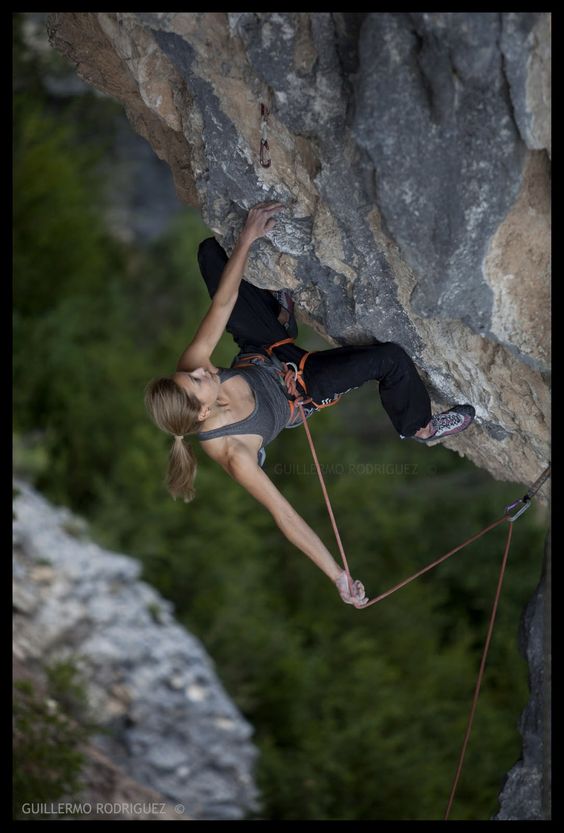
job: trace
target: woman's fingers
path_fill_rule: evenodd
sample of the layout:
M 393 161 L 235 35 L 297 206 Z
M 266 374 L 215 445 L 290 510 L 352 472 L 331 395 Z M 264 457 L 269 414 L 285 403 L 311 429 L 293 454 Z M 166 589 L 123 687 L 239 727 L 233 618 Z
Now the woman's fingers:
M 277 218 L 273 215 L 285 207 L 284 203 L 277 201 L 275 202 L 267 202 L 258 204 L 250 209 L 247 218 L 244 228 L 245 235 L 250 238 L 252 242 L 262 236 L 275 225 Z
M 359 605 L 363 606 L 367 604 L 368 600 L 365 594 L 365 590 L 364 586 L 358 579 L 355 583 L 355 602 Z
M 356 607 L 363 607 L 368 603 L 368 599 L 365 594 L 364 586 L 360 580 L 349 580 L 347 574 L 343 571 L 336 582 L 341 598 L 346 604 L 352 604 Z

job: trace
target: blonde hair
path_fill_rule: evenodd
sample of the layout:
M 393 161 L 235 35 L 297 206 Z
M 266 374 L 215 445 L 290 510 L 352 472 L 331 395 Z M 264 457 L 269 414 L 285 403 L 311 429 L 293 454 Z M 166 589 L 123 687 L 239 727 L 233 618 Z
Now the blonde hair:
M 151 380 L 146 386 L 144 398 L 146 410 L 158 428 L 175 437 L 170 451 L 165 482 L 166 487 L 173 498 L 182 497 L 186 503 L 194 499 L 196 493 L 193 485 L 197 471 L 197 458 L 190 444 L 184 441 L 184 435 L 197 433 L 202 423 L 198 418 L 202 405 L 195 395 L 191 394 L 176 384 L 172 377 L 162 377 Z

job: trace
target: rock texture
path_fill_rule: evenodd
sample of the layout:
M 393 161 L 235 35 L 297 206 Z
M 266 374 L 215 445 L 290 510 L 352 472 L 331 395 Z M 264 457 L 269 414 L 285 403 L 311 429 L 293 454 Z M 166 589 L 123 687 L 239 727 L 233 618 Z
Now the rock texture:
M 546 820 L 551 818 L 551 655 L 551 543 L 550 534 L 547 538 L 543 576 L 522 617 L 519 641 L 521 651 L 529 666 L 529 682 L 532 696 L 521 716 L 520 729 L 523 739 L 522 757 L 507 775 L 499 797 L 500 809 L 495 820 Z
M 171 604 L 139 578 L 140 564 L 131 557 L 105 551 L 85 537 L 82 522 L 64 508 L 54 508 L 24 482 L 17 482 L 14 504 L 14 651 L 17 662 L 28 667 L 65 659 L 73 660 L 88 684 L 89 702 L 97 723 L 110 731 L 95 738 L 95 745 L 108 764 L 95 763 L 99 783 L 91 783 L 91 789 L 100 791 L 103 779 L 110 787 L 104 798 L 109 802 L 116 793 L 121 801 L 131 801 L 132 780 L 136 781 L 138 801 L 157 794 L 167 802 L 168 820 L 175 817 L 173 805 L 184 805 L 183 820 L 239 819 L 256 806 L 257 793 L 252 773 L 257 751 L 250 739 L 253 731 L 226 694 L 201 643 L 175 622 Z M 128 775 L 117 779 L 112 765 Z
M 289 206 L 274 231 L 252 251 L 247 277 L 259 286 L 292 288 L 299 314 L 334 345 L 394 340 L 411 353 L 430 389 L 435 407 L 468 400 L 477 407 L 476 428 L 447 444 L 499 478 L 528 484 L 544 469 L 549 458 L 550 287 L 549 282 L 550 70 L 550 15 L 546 13 L 109 13 L 52 13 L 47 20 L 50 42 L 73 62 L 81 79 L 121 101 L 132 125 L 170 166 L 179 199 L 196 206 L 228 251 L 249 207 L 264 199 L 282 200 Z M 260 103 L 269 106 L 268 137 L 272 166 L 259 165 Z
M 163 795 L 135 781 L 116 765 L 92 743 L 82 742 L 79 746 L 83 759 L 80 774 L 82 787 L 77 794 L 64 795 L 51 802 L 32 801 L 16 810 L 24 820 L 37 820 L 42 816 L 47 818 L 84 819 L 177 820 L 193 820 L 184 812 L 178 812 Z M 32 685 L 35 696 L 49 703 L 51 708 L 58 708 L 50 697 L 43 670 L 37 663 L 30 662 L 21 643 L 19 627 L 22 611 L 15 613 L 15 648 L 20 656 L 14 655 L 13 668 L 13 682 L 17 684 L 23 681 Z M 74 724 L 73 718 L 66 714 L 67 723 Z M 17 689 L 14 693 L 15 700 L 19 695 Z

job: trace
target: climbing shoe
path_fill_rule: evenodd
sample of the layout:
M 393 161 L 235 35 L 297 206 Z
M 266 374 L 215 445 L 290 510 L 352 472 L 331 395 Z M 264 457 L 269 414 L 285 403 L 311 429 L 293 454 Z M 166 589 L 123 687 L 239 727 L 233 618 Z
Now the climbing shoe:
M 434 430 L 432 435 L 427 438 L 423 438 L 414 436 L 410 437 L 421 443 L 429 443 L 447 438 L 463 431 L 471 424 L 475 416 L 475 408 L 469 404 L 461 404 L 439 414 L 432 416 L 431 423 Z
M 280 305 L 281 309 L 285 309 L 288 314 L 288 320 L 283 325 L 289 336 L 295 338 L 298 332 L 297 323 L 294 314 L 294 302 L 288 289 L 281 289 L 283 290 L 273 291 L 272 293 Z

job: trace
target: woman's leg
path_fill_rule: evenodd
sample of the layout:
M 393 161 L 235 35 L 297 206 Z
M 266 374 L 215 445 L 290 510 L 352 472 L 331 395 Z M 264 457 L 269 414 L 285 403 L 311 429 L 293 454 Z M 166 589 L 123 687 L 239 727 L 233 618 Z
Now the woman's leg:
M 258 348 L 288 338 L 288 333 L 278 318 L 281 308 L 280 304 L 269 290 L 259 288 L 243 279 L 240 285 L 238 297 L 226 327 L 227 332 L 231 334 L 242 352 L 252 352 Z M 198 258 L 200 270 L 205 281 L 211 298 L 215 295 L 224 269 L 229 258 L 218 242 L 213 237 L 205 240 L 199 245 Z
M 412 436 L 421 428 L 427 426 L 432 416 L 429 396 L 412 360 L 401 346 L 392 342 L 385 342 L 372 345 L 348 346 L 312 353 L 305 362 L 304 375 L 308 393 L 317 404 L 330 402 L 339 394 L 346 393 L 372 380 L 379 382 L 379 394 L 384 408 L 397 432 L 404 437 Z

